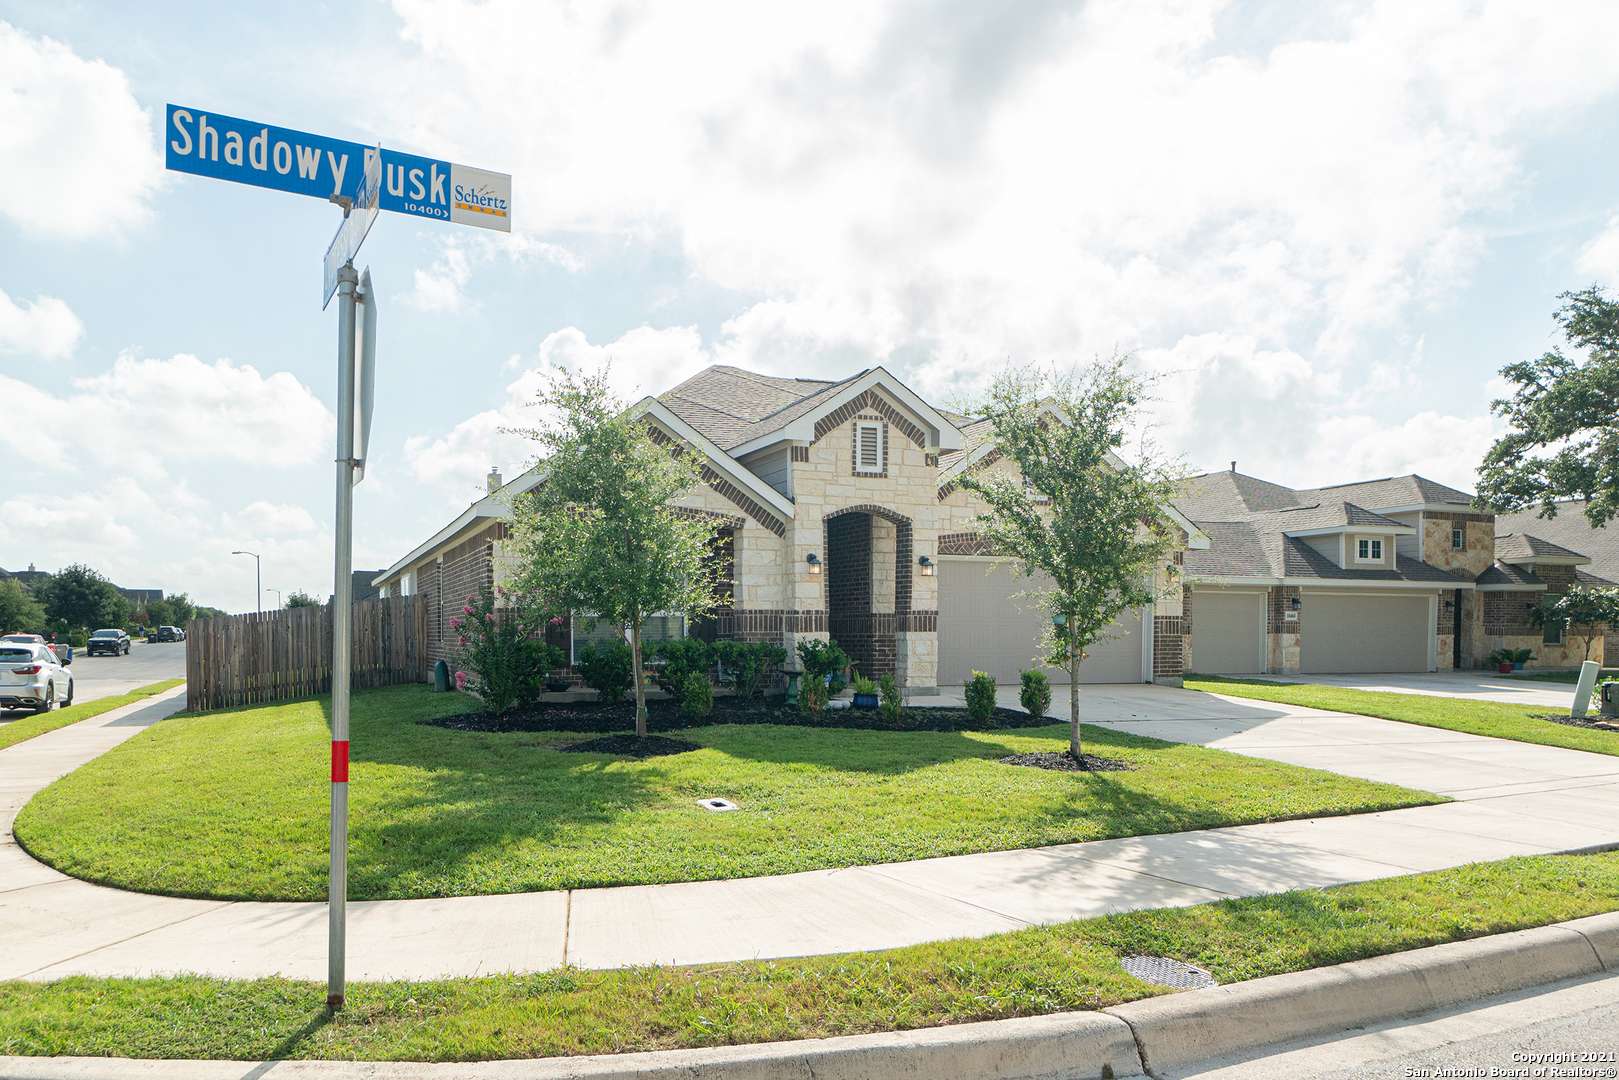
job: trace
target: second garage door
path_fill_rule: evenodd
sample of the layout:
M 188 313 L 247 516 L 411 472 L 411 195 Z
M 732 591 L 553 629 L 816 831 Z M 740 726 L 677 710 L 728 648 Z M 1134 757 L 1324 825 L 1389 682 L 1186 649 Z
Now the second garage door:
M 1031 667 L 1047 617 L 1029 600 L 1014 600 L 1011 595 L 1029 586 L 1011 563 L 941 559 L 938 570 L 939 602 L 938 635 L 940 685 L 961 685 L 975 668 L 993 674 L 1000 685 L 1017 685 L 1020 671 Z M 1143 682 L 1141 615 L 1134 611 L 1120 619 L 1107 639 L 1094 644 L 1080 669 L 1081 682 L 1091 683 Z M 1046 668 L 1052 683 L 1067 683 L 1067 672 Z
M 1265 621 L 1265 594 L 1257 591 L 1244 592 L 1197 588 L 1193 594 L 1191 608 L 1192 640 L 1189 670 L 1204 674 L 1252 674 L 1265 671 L 1266 634 Z
M 1431 631 L 1430 596 L 1380 596 L 1305 592 L 1302 597 L 1301 640 L 1301 672 L 1306 673 L 1390 673 L 1427 671 Z

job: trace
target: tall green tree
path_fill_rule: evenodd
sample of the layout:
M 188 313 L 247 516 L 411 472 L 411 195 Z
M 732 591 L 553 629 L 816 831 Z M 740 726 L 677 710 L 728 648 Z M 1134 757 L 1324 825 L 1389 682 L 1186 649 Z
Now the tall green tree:
M 1021 478 L 986 470 L 967 473 L 960 486 L 979 495 L 989 507 L 979 518 L 980 533 L 996 552 L 1016 558 L 1030 585 L 1020 594 L 1051 617 L 1043 646 L 1050 663 L 1066 668 L 1070 677 L 1070 754 L 1081 761 L 1079 666 L 1087 651 L 1124 612 L 1153 602 L 1158 571 L 1168 568 L 1182 536 L 1165 511 L 1174 492 L 1175 472 L 1149 445 L 1133 448 L 1130 462 L 1116 454 L 1141 417 L 1149 388 L 1117 357 L 1072 375 L 1048 374 L 1032 368 L 1012 369 L 994 380 L 987 407 L 998 450 L 1018 466 Z
M 103 575 L 85 564 L 72 564 L 41 582 L 38 592 L 50 623 L 60 629 L 91 629 L 122 626 L 128 611 L 128 601 Z
M 295 590 L 288 595 L 284 606 L 289 609 L 297 608 L 318 607 L 323 605 L 316 597 L 301 590 Z
M 42 606 L 21 582 L 13 578 L 0 579 L 0 633 L 19 632 L 41 633 L 46 627 L 46 614 Z
M 554 611 L 595 618 L 628 628 L 634 673 L 637 736 L 647 734 L 642 637 L 643 622 L 650 614 L 682 612 L 690 619 L 706 615 L 716 604 L 714 567 L 707 557 L 717 536 L 713 522 L 672 507 L 670 502 L 701 482 L 698 462 L 675 446 L 657 441 L 644 421 L 628 413 L 607 387 L 605 371 L 584 375 L 559 373 L 534 402 L 548 422 L 520 432 L 536 442 L 542 481 L 513 507 L 514 587 Z
M 1511 429 L 1488 450 L 1479 472 L 1478 497 L 1481 504 L 1503 512 L 1537 507 L 1542 518 L 1555 516 L 1557 499 L 1585 498 L 1587 519 L 1598 528 L 1619 515 L 1619 302 L 1607 297 L 1600 286 L 1560 295 L 1563 302 L 1553 316 L 1575 356 L 1554 348 L 1542 356 L 1508 365 L 1500 372 L 1515 388 L 1511 397 L 1492 402 L 1492 409 L 1507 420 Z

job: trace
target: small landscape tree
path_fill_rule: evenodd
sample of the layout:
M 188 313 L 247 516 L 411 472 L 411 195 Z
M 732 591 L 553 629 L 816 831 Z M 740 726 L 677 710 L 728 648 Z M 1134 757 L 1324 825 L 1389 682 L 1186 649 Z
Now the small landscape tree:
M 1013 369 L 994 380 L 987 409 L 999 453 L 1016 464 L 1021 478 L 987 470 L 968 471 L 960 486 L 979 495 L 989 507 L 979 518 L 980 533 L 992 550 L 1018 559 L 1024 576 L 1036 580 L 1020 596 L 1033 600 L 1051 619 L 1043 643 L 1049 663 L 1066 667 L 1070 677 L 1070 754 L 1081 761 L 1079 667 L 1088 647 L 1100 638 L 1122 612 L 1153 602 L 1156 574 L 1167 566 L 1181 536 L 1164 511 L 1174 492 L 1175 474 L 1144 442 L 1127 462 L 1116 453 L 1140 418 L 1148 387 L 1116 358 L 1071 375 L 1046 374 L 1033 369 Z
M 289 609 L 321 607 L 323 603 L 315 597 L 301 590 L 295 590 L 287 596 L 284 607 Z
M 1541 628 L 1550 623 L 1562 623 L 1568 636 L 1581 638 L 1584 643 L 1582 659 L 1589 660 L 1592 644 L 1610 627 L 1619 627 L 1619 588 L 1605 587 L 1589 587 L 1576 584 L 1560 595 L 1548 597 L 1532 611 L 1532 621 Z
M 709 613 L 716 604 L 714 567 L 707 558 L 717 535 L 713 522 L 670 505 L 702 480 L 693 456 L 655 439 L 645 420 L 628 413 L 607 387 L 605 370 L 590 375 L 558 374 L 534 402 L 549 417 L 544 425 L 519 432 L 537 442 L 542 481 L 513 507 L 514 589 L 535 595 L 550 609 L 601 619 L 629 629 L 636 708 L 636 735 L 648 733 L 641 628 L 648 615 L 681 611 L 689 620 Z

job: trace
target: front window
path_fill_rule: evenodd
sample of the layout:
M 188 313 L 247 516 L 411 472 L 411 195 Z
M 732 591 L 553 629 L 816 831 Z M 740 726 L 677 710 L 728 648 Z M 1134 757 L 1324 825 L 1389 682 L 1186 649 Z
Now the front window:
M 1542 638 L 1543 644 L 1552 645 L 1560 645 L 1564 643 L 1566 628 L 1566 620 L 1559 618 L 1547 618 L 1543 623 L 1543 634 Z
M 617 641 L 627 643 L 629 639 L 628 627 L 586 615 L 575 615 L 573 622 L 571 662 L 576 664 L 585 644 Z M 687 636 L 685 615 L 679 613 L 649 615 L 642 621 L 642 637 L 643 652 L 654 642 Z
M 1358 541 L 1357 550 L 1357 561 L 1366 562 L 1381 562 L 1383 558 L 1383 541 L 1379 539 L 1373 539 L 1363 538 Z
M 1463 550 L 1465 547 L 1465 534 L 1463 528 L 1453 528 L 1451 532 L 1451 546 L 1453 550 Z

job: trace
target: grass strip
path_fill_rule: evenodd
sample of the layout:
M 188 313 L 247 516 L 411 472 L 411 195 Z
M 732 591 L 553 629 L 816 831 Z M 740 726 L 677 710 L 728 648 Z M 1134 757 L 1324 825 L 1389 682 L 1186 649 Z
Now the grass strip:
M 332 1019 L 324 1015 L 324 984 L 276 979 L 234 981 L 189 977 L 134 979 L 69 978 L 49 983 L 0 982 L 0 1053 L 27 1055 L 110 1055 L 163 1058 L 312 1058 L 449 1061 L 623 1052 L 834 1036 L 1097 1008 L 1166 992 L 1125 975 L 1117 960 L 1132 952 L 1171 956 L 1206 967 L 1225 983 L 1514 930 L 1619 909 L 1619 852 L 1593 855 L 1523 857 L 1359 884 L 1125 914 L 881 952 L 691 967 L 555 972 L 430 982 L 354 984 L 345 1010 Z
M 1086 728 L 1088 750 L 1130 764 L 1132 771 L 1085 775 L 1001 765 L 1004 756 L 1064 748 L 1065 725 L 1000 731 L 877 731 L 764 724 L 704 726 L 679 732 L 702 749 L 644 760 L 559 750 L 589 733 L 457 731 L 416 721 L 468 709 L 468 697 L 406 686 L 360 692 L 352 698 L 350 877 L 352 899 L 395 899 L 736 878 L 1384 809 L 1446 801 L 1430 793 L 1226 752 Z M 310 700 L 172 717 L 41 790 L 22 811 L 13 831 L 31 855 L 72 876 L 136 891 L 225 899 L 322 900 L 327 882 L 329 740 L 324 701 Z M 716 795 L 738 804 L 736 812 L 710 813 L 698 801 Z
M 1619 733 L 1554 723 L 1543 717 L 1562 711 L 1553 706 L 1527 706 L 1497 702 L 1357 689 L 1318 684 L 1277 683 L 1272 681 L 1201 675 L 1184 680 L 1187 689 L 1374 717 L 1466 733 L 1619 756 Z
M 0 750 L 31 738 L 110 711 L 160 693 L 183 683 L 184 679 L 171 679 L 150 684 L 121 695 L 102 698 L 42 713 L 34 713 L 0 725 Z

